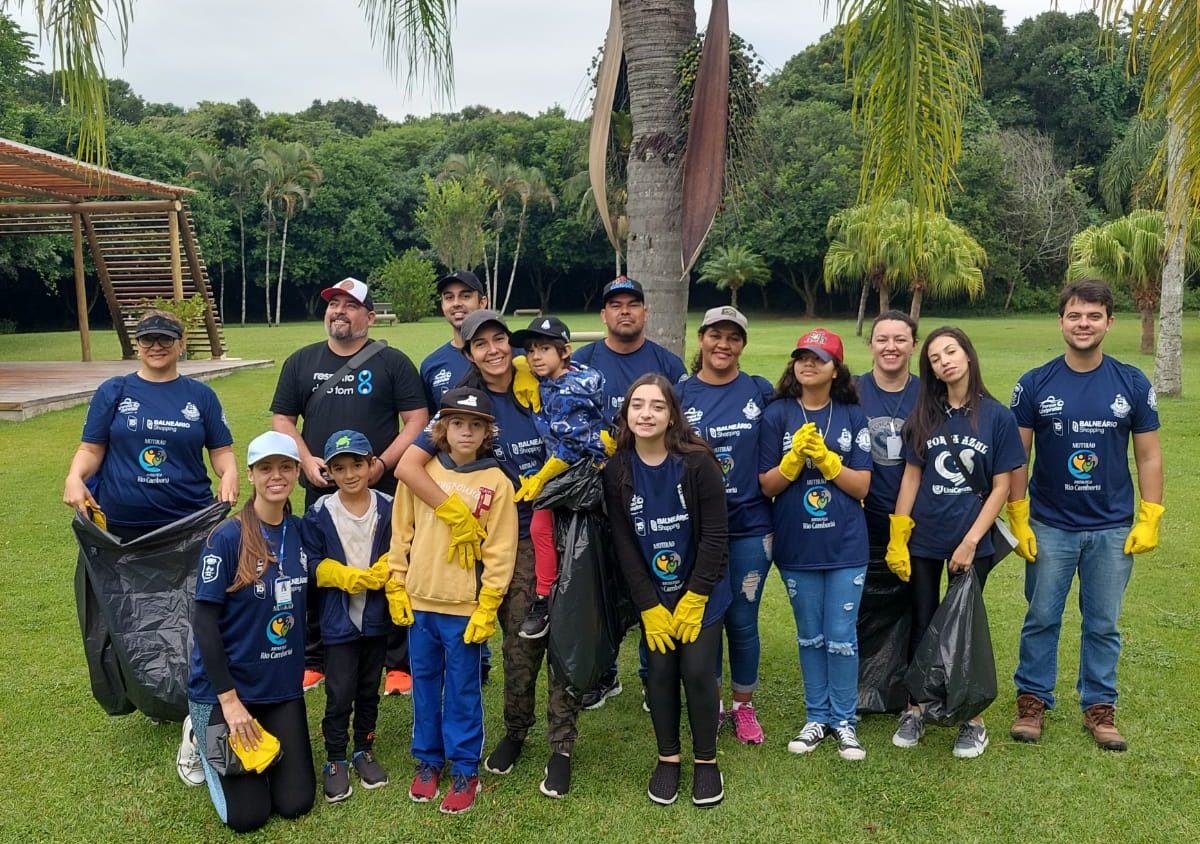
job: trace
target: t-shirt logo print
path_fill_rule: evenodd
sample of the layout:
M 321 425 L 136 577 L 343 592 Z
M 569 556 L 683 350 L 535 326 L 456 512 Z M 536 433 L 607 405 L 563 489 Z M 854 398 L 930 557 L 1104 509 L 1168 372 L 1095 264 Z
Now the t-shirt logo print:
M 181 412 L 184 418 L 190 421 L 195 422 L 200 419 L 200 412 L 194 403 L 189 401 L 184 407 Z
M 1126 418 L 1132 409 L 1128 400 L 1121 393 L 1117 393 L 1114 400 L 1110 406 L 1111 411 L 1118 419 L 1122 419 Z

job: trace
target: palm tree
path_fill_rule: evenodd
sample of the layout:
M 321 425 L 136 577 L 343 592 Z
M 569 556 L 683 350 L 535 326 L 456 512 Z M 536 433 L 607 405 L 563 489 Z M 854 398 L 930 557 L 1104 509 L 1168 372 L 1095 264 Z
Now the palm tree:
M 730 246 L 719 246 L 714 249 L 712 255 L 703 265 L 699 279 L 702 282 L 714 284 L 717 288 L 730 291 L 732 307 L 738 308 L 738 291 L 745 285 L 765 285 L 770 279 L 771 273 L 762 257 L 744 246 L 735 244 Z
M 843 210 L 831 216 L 827 227 L 830 243 L 824 261 L 824 277 L 827 290 L 862 283 L 856 326 L 856 336 L 861 336 L 868 296 L 872 288 L 878 291 L 880 313 L 890 308 L 891 281 L 887 273 L 882 247 L 883 232 L 889 220 L 896 215 L 909 213 L 907 203 L 897 201 L 880 208 L 862 205 Z
M 239 147 L 231 147 L 226 150 L 223 157 L 226 180 L 227 198 L 237 212 L 239 223 L 241 277 L 241 308 L 240 323 L 245 326 L 247 291 L 245 216 L 246 207 L 253 201 L 261 189 L 258 183 L 261 173 L 256 164 L 256 158 L 249 150 Z
M 271 245 L 272 236 L 275 226 L 275 205 L 277 197 L 277 191 L 283 180 L 282 168 L 277 150 L 282 144 L 273 140 L 265 143 L 255 161 L 255 166 L 260 175 L 260 193 L 259 198 L 264 207 L 263 221 L 266 237 L 264 255 L 265 266 L 264 273 L 265 321 L 268 326 L 272 325 L 270 285 Z
M 313 194 L 322 180 L 322 171 L 312 158 L 311 150 L 299 142 L 293 142 L 278 149 L 281 182 L 276 187 L 275 198 L 281 204 L 284 222 L 281 237 L 281 247 L 276 295 L 275 317 L 277 326 L 281 319 L 282 289 L 284 274 L 288 229 L 290 221 L 297 211 L 307 208 Z
M 229 176 L 224 159 L 220 154 L 203 149 L 198 149 L 195 153 L 186 176 L 209 185 L 217 196 L 226 194 Z M 218 299 L 218 312 L 223 323 L 225 319 L 224 297 L 225 291 L 223 258 L 221 258 L 221 284 Z
M 516 275 L 517 267 L 526 228 L 528 207 L 533 202 L 545 202 L 553 209 L 557 207 L 557 198 L 547 185 L 544 174 L 536 167 L 525 168 L 520 178 L 513 183 L 520 205 L 517 239 L 513 255 L 511 272 L 503 303 L 500 309 L 502 314 L 506 311 Z

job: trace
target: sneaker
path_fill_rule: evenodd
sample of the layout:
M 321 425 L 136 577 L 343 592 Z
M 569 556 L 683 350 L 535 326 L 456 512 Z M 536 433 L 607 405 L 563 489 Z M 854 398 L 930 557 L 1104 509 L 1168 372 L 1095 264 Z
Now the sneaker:
M 723 778 L 716 763 L 708 764 L 695 764 L 693 770 L 693 792 L 692 801 L 695 806 L 702 808 L 712 808 L 721 802 L 724 796 L 723 785 Z
M 481 789 L 478 776 L 468 777 L 462 774 L 452 775 L 452 784 L 439 807 L 440 812 L 448 814 L 460 814 L 469 811 L 474 805 L 477 795 Z
M 176 765 L 179 776 L 186 785 L 193 787 L 203 785 L 206 780 L 197 747 L 195 734 L 192 729 L 192 722 L 189 714 L 183 721 L 181 742 L 177 755 Z
M 302 690 L 306 692 L 316 688 L 324 681 L 325 677 L 324 673 L 318 670 L 312 669 L 305 669 L 302 680 Z
M 866 752 L 857 737 L 856 731 L 853 725 L 847 724 L 833 728 L 833 732 L 837 738 L 839 755 L 842 759 L 850 761 L 860 761 L 866 758 Z
M 325 764 L 323 769 L 325 798 L 327 802 L 334 803 L 344 801 L 352 795 L 352 788 L 350 784 L 349 769 L 345 761 L 330 761 Z
M 409 796 L 412 801 L 420 803 L 429 802 L 438 796 L 441 770 L 425 762 L 419 762 L 416 767 L 416 771 L 409 789 Z
M 371 750 L 355 752 L 352 757 L 352 765 L 360 780 L 363 787 L 369 790 L 387 785 L 389 781 L 388 773 L 375 757 Z
M 412 678 L 410 673 L 400 670 L 387 670 L 384 691 L 384 695 L 407 695 L 411 694 L 412 686 Z
M 926 731 L 921 710 L 906 709 L 900 716 L 898 727 L 892 737 L 892 742 L 895 747 L 908 748 L 916 747 Z
M 802 754 L 811 752 L 830 735 L 829 731 L 826 725 L 813 722 L 808 722 L 801 731 L 787 746 L 787 750 L 792 753 Z
M 668 762 L 659 760 L 651 777 L 648 788 L 648 795 L 651 801 L 660 805 L 669 805 L 674 803 L 678 796 L 681 766 L 679 762 Z
M 620 695 L 623 690 L 619 677 L 614 677 L 610 682 L 602 678 L 598 685 L 585 693 L 581 699 L 581 708 L 587 710 L 595 710 L 601 708 L 605 703 L 607 699 Z
M 491 773 L 501 775 L 510 774 L 523 749 L 523 740 L 514 739 L 506 735 L 491 753 L 486 758 L 483 763 L 483 767 Z
M 1103 749 L 1115 751 L 1125 751 L 1128 743 L 1115 726 L 1115 707 L 1111 704 L 1096 704 L 1083 711 L 1083 727 L 1090 732 L 1097 743 Z
M 953 749 L 953 756 L 957 758 L 975 758 L 983 754 L 989 743 L 989 738 L 985 726 L 981 723 L 968 722 L 961 726 L 955 741 Z
M 738 741 L 744 744 L 758 745 L 763 743 L 765 736 L 756 716 L 756 712 L 752 704 L 747 702 L 736 706 L 728 712 L 728 717 L 732 722 L 735 735 Z
M 1040 740 L 1042 732 L 1046 707 L 1045 702 L 1034 694 L 1022 693 L 1017 696 L 1017 717 L 1010 728 L 1010 736 L 1015 740 L 1025 742 L 1036 742 Z
M 545 769 L 545 776 L 539 787 L 540 792 L 549 798 L 562 798 L 569 792 L 571 775 L 571 760 L 568 755 L 559 753 L 552 753 Z
M 527 639 L 538 639 L 543 637 L 548 633 L 549 619 L 548 598 L 538 595 L 531 604 L 527 615 L 518 632 L 519 637 Z

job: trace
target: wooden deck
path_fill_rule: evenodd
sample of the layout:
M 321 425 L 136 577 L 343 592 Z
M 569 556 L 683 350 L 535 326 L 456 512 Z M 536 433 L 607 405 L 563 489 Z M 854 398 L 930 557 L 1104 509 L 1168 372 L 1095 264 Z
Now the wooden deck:
M 39 414 L 86 403 L 105 379 L 137 370 L 139 362 L 135 360 L 126 361 L 78 362 L 0 361 L 0 421 L 23 421 Z M 270 360 L 191 360 L 179 362 L 180 374 L 206 381 L 244 369 L 268 367 L 275 363 Z

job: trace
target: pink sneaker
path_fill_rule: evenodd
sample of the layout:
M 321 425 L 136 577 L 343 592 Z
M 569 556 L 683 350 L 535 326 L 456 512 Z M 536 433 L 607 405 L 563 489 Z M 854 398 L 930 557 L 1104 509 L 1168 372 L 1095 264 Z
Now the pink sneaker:
M 745 703 L 729 711 L 729 717 L 733 722 L 736 739 L 744 744 L 761 744 L 764 740 L 764 733 L 757 719 L 754 707 L 751 703 Z

